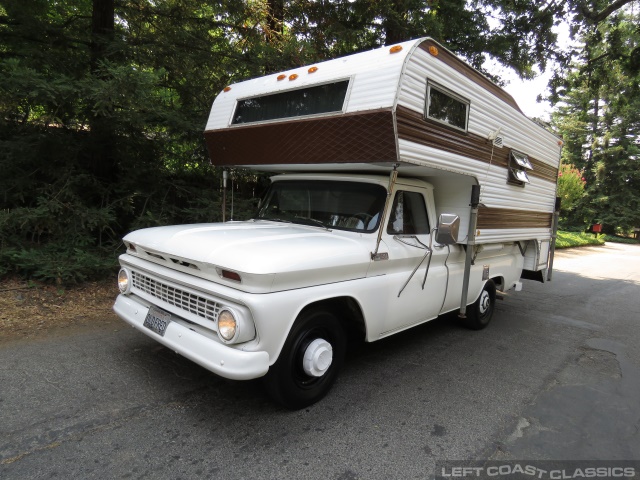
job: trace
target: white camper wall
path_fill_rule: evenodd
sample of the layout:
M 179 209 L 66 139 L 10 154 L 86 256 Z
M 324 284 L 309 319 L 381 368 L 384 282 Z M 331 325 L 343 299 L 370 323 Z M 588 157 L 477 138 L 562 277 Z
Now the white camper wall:
M 460 226 L 457 241 L 460 243 L 466 243 L 470 216 L 470 201 L 472 185 L 476 183 L 472 176 L 455 174 L 443 175 L 428 177 L 428 181 L 433 185 L 434 202 L 436 206 L 436 214 L 438 217 L 442 214 L 454 214 L 460 216 Z
M 399 90 L 397 105 L 404 106 L 422 114 L 424 113 L 427 79 L 436 82 L 470 101 L 469 132 L 486 138 L 500 127 L 505 146 L 528 154 L 549 165 L 557 168 L 559 159 L 560 148 L 558 138 L 535 123 L 519 111 L 513 108 L 471 79 L 447 65 L 437 57 L 418 47 L 420 42 L 414 45 L 412 52 L 407 58 L 405 67 Z
M 209 131 L 230 127 L 237 100 L 303 88 L 351 78 L 351 84 L 347 95 L 345 113 L 349 113 L 393 107 L 404 61 L 416 40 L 401 43 L 402 50 L 396 53 L 390 53 L 389 47 L 382 48 L 314 64 L 318 69 L 313 73 L 308 73 L 310 65 L 233 84 L 228 92 L 221 92 L 214 101 L 205 130 Z M 287 78 L 293 74 L 299 75 L 294 81 Z M 287 77 L 283 80 L 278 81 L 277 77 L 282 74 Z M 290 118 L 283 121 L 295 121 L 299 118 Z
M 499 128 L 504 141 L 501 153 L 510 148 L 524 153 L 553 168 L 558 168 L 560 149 L 557 138 L 469 77 L 451 67 L 416 44 L 406 63 L 399 90 L 397 105 L 424 115 L 427 79 L 447 88 L 470 102 L 468 132 L 486 139 Z M 466 181 L 448 176 L 427 178 L 433 185 L 439 213 L 457 213 L 461 218 L 461 236 L 466 237 L 468 227 L 470 191 L 470 184 L 477 182 L 481 187 L 481 201 L 486 207 L 552 213 L 555 205 L 556 186 L 554 182 L 529 175 L 531 182 L 523 187 L 507 183 L 508 173 L 505 167 L 404 139 L 398 139 L 400 161 L 422 165 L 470 177 L 474 181 Z M 517 228 L 513 229 L 483 229 L 477 239 L 477 243 L 534 238 L 549 238 L 549 228 Z M 464 192 L 451 191 L 464 187 Z

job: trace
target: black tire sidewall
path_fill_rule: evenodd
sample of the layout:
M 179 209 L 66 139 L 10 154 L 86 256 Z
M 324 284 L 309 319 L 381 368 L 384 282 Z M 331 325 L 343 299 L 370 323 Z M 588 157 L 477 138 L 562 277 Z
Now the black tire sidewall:
M 474 305 L 476 312 L 478 323 L 484 326 L 488 325 L 493 315 L 495 307 L 495 303 L 496 289 L 494 284 L 492 280 L 488 280 L 485 285 L 480 295 Z M 483 314 L 481 311 L 481 305 L 482 299 L 484 292 L 488 293 L 490 297 L 490 302 L 487 310 Z
M 478 297 L 474 303 L 468 307 L 467 316 L 463 321 L 463 325 L 468 328 L 474 330 L 481 330 L 488 326 L 495 310 L 496 288 L 494 283 L 492 280 L 488 280 L 483 287 Z M 481 311 L 481 303 L 483 295 L 486 291 L 489 294 L 490 298 L 489 308 L 483 313 Z
M 328 393 L 336 379 L 344 361 L 344 357 L 346 349 L 346 334 L 341 324 L 333 313 L 323 310 L 311 310 L 302 314 L 294 324 L 289 334 L 278 359 L 270 369 L 265 379 L 267 391 L 275 401 L 291 409 L 300 409 L 319 401 Z M 322 338 L 331 344 L 333 351 L 332 363 L 326 373 L 321 377 L 310 377 L 302 372 L 302 362 L 301 355 L 306 347 L 314 338 Z

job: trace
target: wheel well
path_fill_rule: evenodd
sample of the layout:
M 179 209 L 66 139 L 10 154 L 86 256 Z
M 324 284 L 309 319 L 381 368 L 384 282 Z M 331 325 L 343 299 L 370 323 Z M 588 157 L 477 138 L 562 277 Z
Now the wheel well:
M 481 284 L 477 294 L 473 298 L 470 294 L 467 299 L 468 307 L 470 306 L 479 299 L 481 294 L 485 287 L 488 282 L 493 282 L 495 289 L 495 294 L 499 291 L 502 292 L 504 287 L 504 281 L 503 277 L 493 277 L 487 280 Z
M 497 291 L 499 291 L 504 292 L 505 286 L 503 277 L 495 277 L 490 279 L 493 281 Z
M 348 336 L 349 340 L 359 342 L 364 340 L 366 336 L 366 328 L 362 311 L 358 303 L 351 297 L 335 297 L 314 302 L 304 307 L 300 314 L 301 315 L 312 309 L 322 309 L 332 313 L 337 317 L 344 326 Z

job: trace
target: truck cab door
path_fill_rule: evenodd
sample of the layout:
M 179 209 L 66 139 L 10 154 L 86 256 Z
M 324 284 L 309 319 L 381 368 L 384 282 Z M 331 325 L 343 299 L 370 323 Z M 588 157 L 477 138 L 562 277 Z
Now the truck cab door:
M 446 262 L 449 250 L 447 246 L 437 247 L 435 240 L 430 242 L 435 219 L 430 221 L 427 208 L 427 202 L 423 190 L 406 186 L 399 186 L 387 216 L 387 223 L 379 227 L 384 229 L 382 239 L 389 259 L 373 262 L 369 275 L 386 275 L 384 294 L 387 298 L 386 304 L 387 309 L 380 335 L 384 336 L 437 317 L 441 311 L 446 293 L 448 277 Z M 432 252 L 428 255 L 428 245 L 433 244 Z

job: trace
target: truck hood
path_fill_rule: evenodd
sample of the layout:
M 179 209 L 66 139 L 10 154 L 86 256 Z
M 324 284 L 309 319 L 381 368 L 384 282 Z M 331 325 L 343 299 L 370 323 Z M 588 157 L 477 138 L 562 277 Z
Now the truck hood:
M 375 240 L 373 236 L 347 232 L 328 231 L 320 228 L 268 221 L 235 222 L 158 227 L 139 230 L 129 234 L 123 239 L 136 247 L 135 256 L 242 290 L 264 293 L 362 278 L 366 275 L 370 260 L 370 252 Z M 243 279 L 240 283 L 220 277 L 220 269 L 230 270 L 239 273 Z

